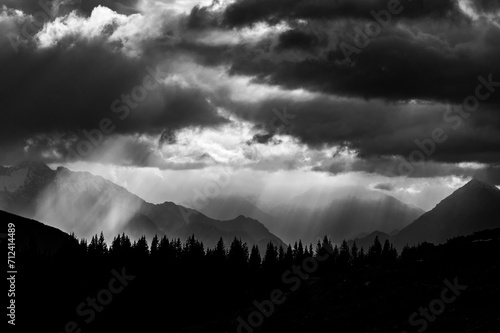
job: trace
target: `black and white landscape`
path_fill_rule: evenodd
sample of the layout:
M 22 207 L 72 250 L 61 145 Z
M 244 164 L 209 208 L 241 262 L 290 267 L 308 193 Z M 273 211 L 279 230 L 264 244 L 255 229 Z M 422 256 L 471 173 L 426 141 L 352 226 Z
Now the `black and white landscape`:
M 0 0 L 0 241 L 6 275 L 3 322 L 8 331 L 82 333 L 89 332 L 356 332 L 363 333 L 500 332 L 500 5 L 496 0 Z

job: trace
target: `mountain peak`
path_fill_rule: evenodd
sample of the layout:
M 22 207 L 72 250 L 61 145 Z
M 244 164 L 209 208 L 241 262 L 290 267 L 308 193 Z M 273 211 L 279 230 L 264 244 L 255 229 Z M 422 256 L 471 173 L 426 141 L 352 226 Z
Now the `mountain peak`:
M 444 243 L 448 239 L 461 235 L 467 235 L 479 231 L 487 229 L 494 229 L 499 227 L 500 215 L 498 208 L 500 201 L 500 191 L 496 186 L 490 185 L 476 179 L 473 179 L 466 184 L 441 201 L 435 208 L 423 215 L 407 227 L 402 230 L 396 235 L 394 243 L 400 247 L 406 244 L 415 244 L 426 241 L 437 243 Z
M 71 171 L 67 168 L 62 166 L 58 166 L 60 167 L 57 167 L 56 171 L 59 172 L 65 172 L 70 173 Z
M 497 188 L 496 187 L 492 185 L 479 180 L 475 178 L 474 178 L 466 184 L 466 186 L 468 185 L 472 186 L 493 187 Z
M 495 186 L 488 184 L 477 179 L 474 178 L 471 180 L 466 184 L 457 190 L 456 189 L 455 193 L 459 193 L 473 191 L 478 191 L 485 190 L 493 192 L 500 192 L 500 189 L 499 189 Z
M 41 182 L 50 178 L 52 171 L 47 165 L 41 162 L 33 161 L 24 161 L 10 167 L 1 169 L 2 175 L 0 178 L 0 191 L 13 193 L 23 188 L 26 188 L 30 186 L 35 186 Z

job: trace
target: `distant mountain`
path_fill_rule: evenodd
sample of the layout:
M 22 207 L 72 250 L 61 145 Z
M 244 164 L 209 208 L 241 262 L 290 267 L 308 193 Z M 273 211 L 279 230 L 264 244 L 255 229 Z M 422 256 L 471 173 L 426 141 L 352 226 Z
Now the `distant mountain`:
M 367 236 L 371 234 L 367 232 L 362 232 L 358 234 L 355 234 L 357 235 L 351 237 L 351 240 L 360 239 L 367 237 Z
M 206 245 L 212 247 L 222 236 L 228 245 L 235 236 L 250 244 L 255 244 L 264 249 L 268 241 L 281 245 L 285 245 L 278 237 L 269 232 L 266 227 L 256 220 L 241 216 L 225 221 L 216 220 L 194 210 L 168 202 L 156 205 L 147 202 L 120 186 L 99 176 L 95 176 L 87 172 L 74 172 L 62 167 L 53 170 L 44 164 L 37 162 L 24 162 L 11 167 L 0 167 L 0 209 L 48 223 L 67 232 L 73 232 L 79 237 L 87 238 L 102 230 L 109 238 L 123 231 L 135 238 L 144 235 L 151 237 L 155 234 L 184 239 L 193 234 Z
M 55 173 L 45 164 L 37 162 L 23 162 L 11 167 L 6 167 L 0 166 L 0 209 L 11 211 L 19 215 L 34 216 L 36 210 L 37 202 L 32 195 L 35 193 L 40 193 L 44 188 L 48 184 L 54 179 Z
M 248 199 L 236 196 L 221 196 L 219 197 L 210 198 L 209 204 L 205 207 L 198 210 L 202 213 L 212 218 L 219 220 L 229 220 L 241 215 L 253 218 L 266 224 L 273 221 L 274 217 L 257 207 L 257 205 L 253 203 Z
M 366 254 L 368 250 L 374 243 L 375 238 L 378 237 L 379 241 L 383 244 L 386 240 L 390 240 L 391 242 L 391 236 L 388 234 L 378 231 L 376 231 L 366 236 L 352 239 L 353 240 L 348 241 L 348 244 L 351 248 L 355 241 L 357 247 L 360 249 L 363 248 Z
M 335 192 L 319 193 L 312 193 L 308 192 L 296 198 L 286 205 L 282 205 L 270 211 L 271 215 L 275 217 L 272 221 L 262 220 L 269 228 L 280 235 L 287 242 L 300 238 L 307 243 L 311 242 L 315 243 L 317 239 L 327 235 L 335 242 L 340 242 L 344 239 L 351 239 L 362 233 L 368 234 L 377 230 L 388 233 L 404 228 L 425 212 L 418 208 L 404 203 L 383 193 L 359 188 L 345 188 Z
M 270 213 L 266 212 L 256 204 L 245 198 L 236 196 L 224 196 L 211 198 L 208 206 L 200 210 L 203 214 L 219 220 L 230 219 L 241 214 L 260 221 L 266 225 L 271 232 L 279 235 L 288 243 L 294 243 L 298 238 L 307 243 L 315 243 L 316 239 L 328 234 L 336 243 L 346 239 L 362 238 L 377 230 L 381 230 L 389 234 L 393 234 L 409 224 L 425 212 L 419 208 L 403 203 L 396 199 L 381 192 L 368 190 L 364 188 L 351 187 L 335 191 L 324 192 L 316 190 L 307 192 L 296 197 L 286 204 L 272 208 Z
M 494 186 L 489 185 L 475 179 L 458 189 L 449 196 L 443 200 L 432 210 L 424 214 L 408 226 L 400 231 L 393 239 L 394 244 L 399 247 L 409 244 L 411 245 L 426 241 L 434 243 L 443 243 L 452 238 L 457 236 L 466 235 L 479 231 L 487 229 L 492 229 L 500 227 L 500 190 Z

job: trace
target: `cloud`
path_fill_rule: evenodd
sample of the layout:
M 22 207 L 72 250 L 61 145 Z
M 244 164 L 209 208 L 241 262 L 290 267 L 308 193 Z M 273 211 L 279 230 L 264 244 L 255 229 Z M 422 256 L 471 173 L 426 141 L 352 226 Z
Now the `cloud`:
M 201 6 L 197 5 L 193 7 L 188 17 L 187 22 L 187 27 L 190 29 L 200 30 L 210 28 L 215 28 L 220 25 L 220 21 L 219 16 L 217 12 L 213 11 L 214 5 L 216 2 L 215 1 L 209 6 Z
M 128 15 L 138 12 L 137 8 L 138 0 L 0 0 L 0 7 L 5 6 L 8 8 L 16 9 L 21 11 L 30 15 L 34 15 L 41 12 L 52 11 L 56 17 L 57 16 L 66 15 L 73 11 L 76 11 L 81 14 L 87 16 L 91 14 L 94 8 L 96 8 L 100 6 L 107 7 L 118 13 Z
M 32 2 L 3 1 L 0 14 L 0 61 L 10 65 L 0 68 L 0 87 L 3 93 L 2 108 L 5 125 L 0 137 L 3 160 L 19 159 L 29 153 L 51 161 L 64 160 L 69 149 L 77 149 L 80 141 L 89 139 L 84 133 L 98 129 L 103 118 L 112 121 L 113 131 L 94 152 L 83 159 L 123 165 L 152 166 L 163 168 L 202 168 L 219 164 L 263 170 L 306 169 L 330 173 L 361 172 L 386 174 L 403 158 L 407 158 L 437 128 L 443 129 L 449 138 L 437 146 L 413 177 L 480 174 L 494 180 L 500 160 L 500 93 L 493 93 L 470 118 L 456 119 L 463 99 L 475 93 L 479 75 L 500 82 L 497 8 L 486 0 L 468 4 L 477 17 L 468 15 L 463 4 L 447 0 L 402 2 L 404 10 L 347 61 L 341 43 L 355 45 L 356 27 L 362 28 L 374 17 L 369 13 L 387 8 L 387 1 L 313 1 L 291 0 L 213 2 L 165 1 L 154 2 L 54 1 L 49 3 L 55 15 L 19 46 L 19 54 L 12 51 L 7 33 L 21 34 L 24 25 L 33 21 L 37 9 Z M 145 79 L 157 65 L 161 75 L 157 78 Z M 478 163 L 486 167 L 479 169 L 464 167 L 463 162 Z M 141 87 L 155 81 L 159 83 L 143 95 Z M 276 116 L 285 108 L 295 117 L 291 119 Z M 134 93 L 141 101 L 129 100 Z M 280 130 L 273 130 L 271 124 L 279 126 Z
M 459 2 L 463 6 L 470 8 L 476 12 L 476 14 L 482 15 L 487 14 L 497 14 L 500 10 L 500 4 L 498 1 L 494 0 L 476 0 L 472 1 L 468 0 L 460 0 Z
M 379 11 L 387 9 L 389 1 L 385 0 L 378 0 L 374 1 L 366 0 L 353 1 L 345 0 L 336 1 L 324 0 L 313 1 L 301 0 L 239 0 L 228 6 L 224 12 L 224 22 L 230 26 L 235 26 L 250 25 L 260 21 L 277 22 L 281 20 L 292 20 L 296 19 L 317 20 L 349 18 L 362 19 L 370 19 L 370 11 Z M 454 0 L 425 0 L 416 2 L 400 1 L 395 1 L 404 8 L 401 17 L 408 18 L 443 17 L 458 13 Z
M 173 144 L 177 143 L 177 139 L 176 132 L 173 130 L 168 128 L 164 130 L 160 137 L 159 142 L 159 146 L 161 147 L 166 144 L 167 145 Z
M 325 35 L 321 36 L 311 33 L 299 30 L 290 30 L 282 33 L 279 37 L 279 42 L 276 49 L 281 50 L 294 49 L 306 51 L 313 51 L 319 47 L 326 47 L 328 42 Z
M 390 183 L 379 183 L 377 184 L 376 184 L 372 187 L 375 189 L 386 191 L 393 191 L 394 189 L 394 185 Z
M 258 133 L 253 136 L 252 140 L 248 141 L 248 145 L 255 144 L 255 143 L 260 144 L 271 144 L 276 145 L 281 143 L 281 141 L 275 138 L 274 139 L 274 134 L 268 133 Z
M 426 102 L 402 103 L 389 103 L 378 100 L 365 101 L 357 99 L 332 98 L 328 96 L 319 96 L 306 100 L 272 98 L 256 103 L 233 103 L 234 111 L 242 118 L 266 127 L 273 118 L 273 109 L 287 106 L 287 112 L 296 116 L 285 128 L 285 133 L 292 136 L 312 148 L 318 148 L 339 146 L 348 148 L 358 154 L 360 158 L 383 156 L 402 156 L 408 159 L 413 150 L 419 150 L 422 145 L 430 146 L 431 154 L 425 156 L 425 160 L 455 163 L 466 161 L 489 163 L 499 162 L 500 137 L 497 129 L 498 123 L 498 114 L 495 109 L 486 107 L 464 120 L 457 111 L 458 107 Z M 447 137 L 444 143 L 427 144 L 436 128 L 442 129 Z
M 269 52 L 254 50 L 255 56 L 249 57 L 236 54 L 233 58 L 231 73 L 256 77 L 256 82 L 280 86 L 286 89 L 303 89 L 344 96 L 367 98 L 380 98 L 393 101 L 407 101 L 415 99 L 444 102 L 461 103 L 465 97 L 474 93 L 478 76 L 492 74 L 494 78 L 500 78 L 500 66 L 492 60 L 500 57 L 500 48 L 490 42 L 500 34 L 498 28 L 492 26 L 475 29 L 466 33 L 462 33 L 466 27 L 451 28 L 448 36 L 432 36 L 437 31 L 425 31 L 430 28 L 416 26 L 412 28 L 401 26 L 387 28 L 364 49 L 352 55 L 352 63 L 347 62 L 345 53 L 340 46 L 343 41 L 354 46 L 353 37 L 341 32 L 344 28 L 340 25 L 336 42 L 332 43 L 330 49 L 306 58 L 294 57 L 285 58 Z M 499 103 L 500 98 L 498 94 L 491 96 L 487 103 Z M 451 36 L 454 29 L 461 37 Z M 441 29 L 450 29 L 445 25 L 441 25 Z M 432 80 L 427 76 L 432 72 Z
M 500 165 L 496 164 L 456 163 L 449 163 L 432 161 L 416 162 L 410 162 L 406 159 L 402 157 L 377 157 L 359 158 L 355 153 L 349 152 L 346 154 L 342 154 L 333 158 L 321 160 L 320 164 L 312 169 L 319 172 L 327 172 L 333 175 L 337 175 L 351 172 L 385 176 L 391 178 L 398 178 L 403 177 L 411 179 L 416 179 L 435 178 L 453 176 L 463 179 L 477 178 L 489 183 L 498 184 L 500 180 Z
M 155 13 L 126 15 L 120 14 L 106 7 L 99 6 L 94 8 L 89 17 L 85 17 L 73 12 L 65 16 L 58 17 L 54 20 L 45 24 L 35 37 L 37 43 L 40 48 L 44 48 L 53 47 L 63 41 L 66 45 L 79 41 L 91 41 L 100 40 L 108 44 L 115 49 L 120 49 L 127 55 L 137 57 L 141 55 L 143 47 L 142 44 L 150 40 L 156 40 L 164 37 L 164 33 L 173 22 L 166 23 L 165 21 L 171 21 L 174 17 L 168 12 L 163 12 L 159 11 Z
M 3 128 L 0 134 L 0 141 L 6 146 L 16 146 L 30 138 L 42 144 L 44 142 L 36 139 L 39 134 L 52 135 L 62 133 L 66 135 L 65 144 L 75 144 L 82 140 L 88 140 L 83 131 L 92 132 L 99 129 L 104 119 L 109 119 L 114 129 L 113 134 L 128 134 L 132 135 L 137 133 L 160 134 L 167 128 L 175 129 L 196 126 L 210 127 L 225 123 L 227 119 L 217 113 L 216 108 L 209 101 L 209 96 L 195 87 L 182 86 L 175 82 L 164 82 L 169 76 L 168 67 L 159 67 L 158 86 L 152 90 L 146 91 L 142 86 L 147 82 L 152 81 L 151 75 L 158 60 L 154 57 L 150 58 L 133 59 L 108 49 L 98 42 L 79 42 L 72 48 L 55 47 L 37 51 L 27 51 L 17 55 L 7 50 L 0 53 L 0 62 L 10 64 L 0 69 L 0 85 L 5 97 L 2 101 Z M 136 93 L 143 100 L 134 102 L 133 97 L 130 106 L 123 99 L 131 96 Z M 147 94 L 139 94 L 140 90 Z M 75 137 L 80 140 L 69 139 Z

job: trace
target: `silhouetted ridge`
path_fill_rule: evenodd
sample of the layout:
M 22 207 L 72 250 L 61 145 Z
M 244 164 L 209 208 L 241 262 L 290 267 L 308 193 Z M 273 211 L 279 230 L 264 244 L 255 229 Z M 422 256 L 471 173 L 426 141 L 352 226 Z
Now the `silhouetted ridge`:
M 457 236 L 470 234 L 485 229 L 492 229 L 500 227 L 500 190 L 494 186 L 487 184 L 476 179 L 473 179 L 443 200 L 432 210 L 424 214 L 408 226 L 400 231 L 394 238 L 394 243 L 399 247 L 409 244 L 415 244 L 426 241 L 436 243 L 443 243 L 447 240 Z

